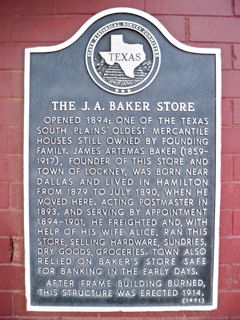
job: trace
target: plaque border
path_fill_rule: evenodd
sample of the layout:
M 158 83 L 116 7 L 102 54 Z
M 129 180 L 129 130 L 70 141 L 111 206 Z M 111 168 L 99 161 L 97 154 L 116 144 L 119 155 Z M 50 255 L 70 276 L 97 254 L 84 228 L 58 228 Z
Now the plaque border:
M 222 86 L 221 73 L 221 49 L 217 48 L 206 48 L 194 47 L 183 44 L 173 37 L 163 25 L 155 18 L 151 15 L 141 10 L 125 7 L 119 7 L 102 11 L 93 16 L 83 24 L 77 32 L 70 38 L 64 42 L 53 46 L 45 46 L 29 48 L 25 48 L 24 73 L 24 160 L 23 166 L 24 176 L 24 238 L 25 260 L 25 287 L 26 305 L 27 311 L 56 312 L 118 312 L 122 311 L 127 312 L 140 312 L 181 311 L 207 311 L 217 309 L 218 295 L 219 241 L 220 200 L 221 190 L 221 95 Z M 116 13 L 127 13 L 136 15 L 144 18 L 154 24 L 170 43 L 179 49 L 186 52 L 204 54 L 211 54 L 215 55 L 216 73 L 216 164 L 215 187 L 215 206 L 214 251 L 213 274 L 212 304 L 201 306 L 124 306 L 43 306 L 31 305 L 30 267 L 30 245 L 29 222 L 29 128 L 30 94 L 30 63 L 31 53 L 36 53 L 53 52 L 61 50 L 71 45 L 95 22 L 101 18 Z

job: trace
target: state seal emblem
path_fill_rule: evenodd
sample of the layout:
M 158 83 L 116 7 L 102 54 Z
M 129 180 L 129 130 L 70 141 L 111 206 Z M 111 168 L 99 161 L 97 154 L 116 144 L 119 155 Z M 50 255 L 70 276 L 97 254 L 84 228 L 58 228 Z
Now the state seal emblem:
M 153 81 L 157 74 L 160 67 L 161 59 L 161 54 L 159 46 L 153 34 L 143 26 L 137 23 L 128 21 L 116 21 L 103 26 L 94 33 L 87 46 L 86 53 L 86 65 L 89 73 L 94 82 L 103 89 L 109 92 L 119 95 L 129 95 L 140 91 L 147 87 Z

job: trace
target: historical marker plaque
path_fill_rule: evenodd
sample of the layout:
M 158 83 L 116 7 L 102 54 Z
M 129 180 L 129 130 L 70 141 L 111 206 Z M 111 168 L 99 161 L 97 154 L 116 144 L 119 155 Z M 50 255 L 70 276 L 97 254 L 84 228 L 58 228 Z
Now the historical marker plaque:
M 217 303 L 219 187 L 220 125 L 220 53 L 218 49 L 202 49 L 185 46 L 174 39 L 158 21 L 145 13 L 130 8 L 106 10 L 92 18 L 69 40 L 57 46 L 26 49 L 25 98 L 25 220 L 26 292 L 28 309 L 47 311 L 89 311 L 208 310 L 215 308 Z

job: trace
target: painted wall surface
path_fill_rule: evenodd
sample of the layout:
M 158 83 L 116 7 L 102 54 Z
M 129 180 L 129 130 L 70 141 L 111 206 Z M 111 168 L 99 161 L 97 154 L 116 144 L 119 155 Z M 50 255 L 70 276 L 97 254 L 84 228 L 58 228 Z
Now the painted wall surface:
M 0 319 L 53 319 L 57 320 L 78 319 L 173 319 L 240 319 L 240 0 L 95 0 L 0 0 Z M 26 312 L 24 289 L 23 200 L 23 82 L 24 56 L 24 48 L 57 44 L 70 38 L 89 17 L 98 12 L 105 9 L 119 6 L 133 7 L 147 12 L 155 16 L 169 31 L 176 39 L 191 46 L 222 48 L 222 72 L 223 76 L 222 101 L 222 178 L 220 241 L 219 305 L 217 310 L 209 312 L 117 313 L 50 313 Z

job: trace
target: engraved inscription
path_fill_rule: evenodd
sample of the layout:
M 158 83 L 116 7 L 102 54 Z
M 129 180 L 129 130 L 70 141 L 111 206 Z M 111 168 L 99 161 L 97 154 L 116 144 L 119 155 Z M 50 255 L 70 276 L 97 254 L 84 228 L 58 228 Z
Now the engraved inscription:
M 208 160 L 209 146 L 208 117 L 186 116 L 189 112 L 194 113 L 198 105 L 194 102 L 157 102 L 153 104 L 148 101 L 111 101 L 104 105 L 98 101 L 92 105 L 87 101 L 54 101 L 49 102 L 49 108 L 53 113 L 58 112 L 58 117 L 42 117 L 36 130 L 36 189 L 37 221 L 38 225 L 36 242 L 38 275 L 44 279 L 42 287 L 38 289 L 38 296 L 111 298 L 158 297 L 165 299 L 177 298 L 180 304 L 184 305 L 189 294 L 195 292 L 196 297 L 195 304 L 204 304 L 206 283 L 201 275 L 207 264 L 207 238 L 209 236 L 208 205 L 209 183 Z M 87 106 L 87 111 L 92 110 L 101 114 L 90 117 L 83 106 Z M 122 110 L 134 112 L 131 116 L 120 114 Z M 80 117 L 69 115 L 79 110 L 83 112 Z M 161 116 L 163 110 L 170 112 L 171 116 Z M 67 117 L 60 114 L 66 111 L 71 112 Z M 176 112 L 182 112 L 179 117 L 174 116 Z M 157 116 L 151 117 L 153 111 Z
M 110 14 L 100 13 L 93 24 L 89 23 L 70 41 L 51 49 L 27 49 L 26 65 L 32 73 L 26 80 L 27 106 L 26 114 L 29 118 L 29 132 L 27 120 L 25 124 L 25 164 L 26 264 L 27 304 L 30 311 L 85 311 L 122 310 L 138 311 L 163 310 L 211 310 L 216 304 L 216 262 L 215 241 L 217 237 L 217 225 L 214 212 L 218 205 L 216 176 L 219 172 L 217 134 L 216 86 L 217 78 L 214 73 L 217 55 L 215 51 L 191 49 L 174 41 L 155 19 L 149 21 L 145 13 L 135 15 L 134 10 L 126 9 L 125 13 L 114 10 Z

